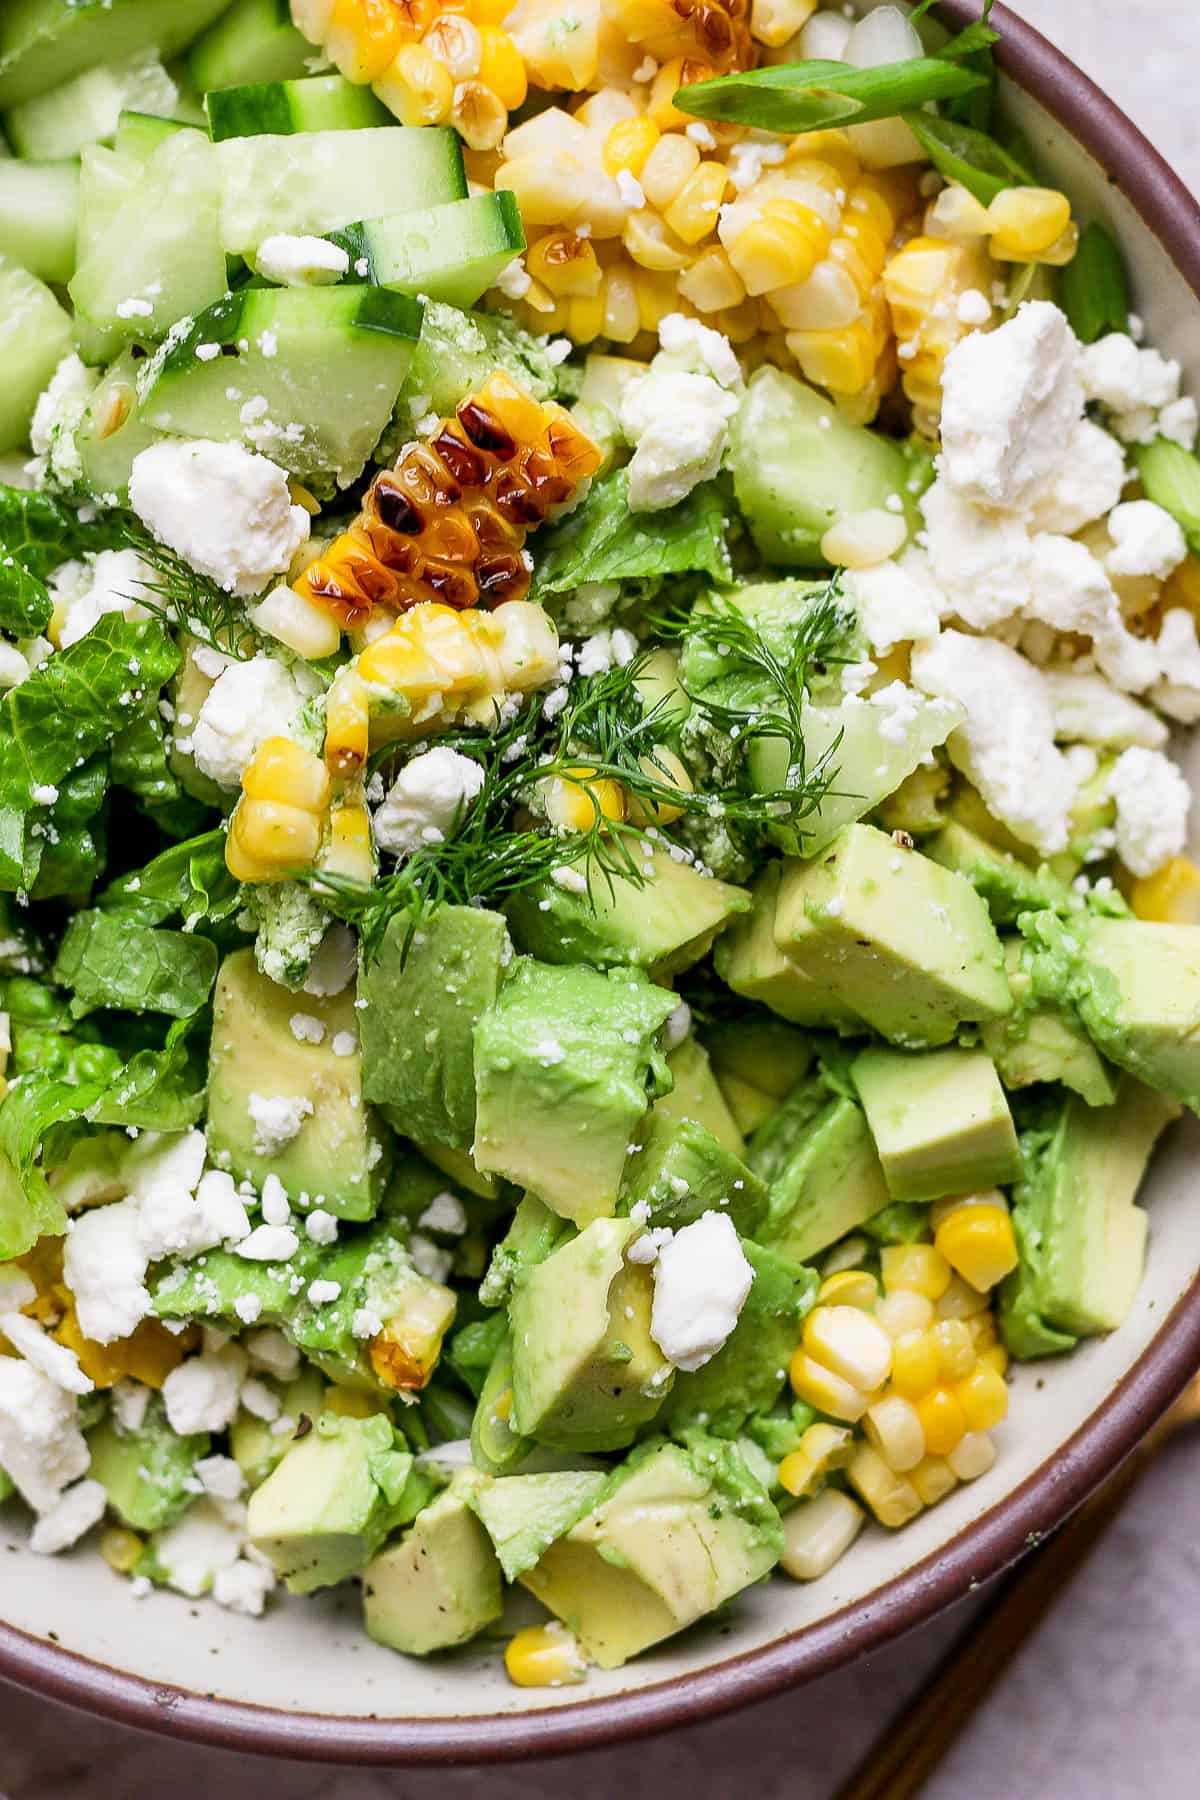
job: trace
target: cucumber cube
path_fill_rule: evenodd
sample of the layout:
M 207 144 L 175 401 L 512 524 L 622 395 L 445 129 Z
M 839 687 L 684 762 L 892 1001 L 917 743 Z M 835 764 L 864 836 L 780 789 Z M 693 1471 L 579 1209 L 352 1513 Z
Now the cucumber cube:
M 115 63 L 103 64 L 78 75 L 70 81 L 11 110 L 4 118 L 5 133 L 18 156 L 42 159 L 60 159 L 77 155 L 85 146 L 113 138 L 122 109 L 135 108 L 149 114 L 172 115 L 178 100 L 178 89 L 154 51 L 142 51 Z
M 352 269 L 366 265 L 365 278 L 377 285 L 423 296 L 464 308 L 472 306 L 493 283 L 507 263 L 525 248 L 525 237 L 515 196 L 508 190 L 475 195 L 417 212 L 365 221 L 330 234 L 350 255 Z
M 80 4 L 80 0 L 4 0 L 0 8 L 0 109 L 9 109 L 66 81 L 83 71 L 142 50 L 156 49 L 165 62 L 188 44 L 216 19 L 229 0 L 102 0 L 102 4 Z
M 290 81 L 264 82 L 225 88 L 206 94 L 204 104 L 213 142 L 266 134 L 284 135 L 358 129 L 393 125 L 393 117 L 368 87 L 356 85 L 337 74 Z
M 0 453 L 26 444 L 36 401 L 62 358 L 72 349 L 73 333 L 70 318 L 46 286 L 26 270 L 0 254 L 0 367 L 7 371 L 0 391 Z
M 192 47 L 187 60 L 187 72 L 193 87 L 200 93 L 248 82 L 279 82 L 302 76 L 314 48 L 292 23 L 288 0 L 236 0 Z
M 66 283 L 75 269 L 79 194 L 79 165 L 73 161 L 42 163 L 25 162 L 10 158 L 0 162 L 0 254 L 7 255 L 44 281 Z

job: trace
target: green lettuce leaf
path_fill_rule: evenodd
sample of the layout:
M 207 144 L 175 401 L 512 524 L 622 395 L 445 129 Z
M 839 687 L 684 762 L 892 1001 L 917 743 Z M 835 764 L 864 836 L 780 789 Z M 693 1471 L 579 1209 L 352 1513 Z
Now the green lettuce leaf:
M 182 1131 L 196 1122 L 204 1109 L 208 1062 L 193 1038 L 199 1015 L 174 1020 L 169 1028 L 161 1050 L 143 1049 L 135 1054 L 113 1080 L 109 1088 L 88 1113 L 89 1121 L 102 1125 L 134 1126 L 161 1131 Z
M 649 579 L 700 572 L 723 584 L 733 579 L 726 541 L 726 509 L 716 482 L 704 483 L 677 506 L 647 515 L 630 514 L 628 503 L 628 470 L 620 469 L 595 482 L 581 504 L 564 519 L 541 534 L 536 543 L 536 567 L 530 597 L 538 601 L 573 590 L 583 583 Z
M 103 1090 L 103 1083 L 71 1084 L 46 1075 L 28 1075 L 12 1083 L 0 1105 L 0 1262 L 25 1253 L 44 1235 L 61 1235 L 67 1230 L 67 1215 L 49 1187 L 38 1161 L 54 1128 L 78 1123 Z M 44 1155 L 49 1167 L 52 1156 Z
M 145 926 L 158 926 L 179 915 L 188 931 L 195 930 L 201 923 L 217 924 L 231 917 L 241 905 L 240 885 L 227 869 L 224 856 L 225 834 L 218 828 L 168 848 L 141 869 L 114 880 L 97 898 L 97 906 L 107 912 L 121 915 Z
M 98 755 L 63 779 L 56 802 L 31 820 L 26 835 L 27 862 L 25 886 L 32 900 L 68 895 L 85 899 L 102 868 L 106 849 L 103 810 L 108 783 L 107 758 Z
M 62 939 L 53 971 L 54 981 L 72 990 L 71 1011 L 76 1019 L 98 1008 L 164 1013 L 186 1019 L 205 1005 L 215 978 L 218 956 L 215 945 L 205 938 L 183 932 L 143 926 L 112 912 L 93 909 L 74 915 Z
M 116 541 L 111 521 L 105 518 L 80 519 L 78 509 L 67 506 L 47 494 L 0 485 L 0 629 L 22 637 L 42 630 L 51 617 L 52 601 L 45 582 L 50 573 L 64 561 L 85 551 L 107 547 Z

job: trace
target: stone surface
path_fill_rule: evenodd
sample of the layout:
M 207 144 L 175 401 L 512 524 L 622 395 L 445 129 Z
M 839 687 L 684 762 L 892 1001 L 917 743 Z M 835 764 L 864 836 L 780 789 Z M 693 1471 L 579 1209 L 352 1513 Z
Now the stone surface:
M 0 1687 L 0 1796 L 14 1800 L 137 1800 L 154 1792 L 204 1800 L 454 1800 L 486 1791 L 489 1800 L 596 1800 L 741 1795 L 751 1788 L 757 1800 L 807 1800 L 830 1795 L 970 1617 L 961 1609 L 867 1661 L 802 1691 L 728 1719 L 637 1746 L 513 1769 L 386 1774 L 265 1763 L 142 1737 Z M 1200 1681 L 1200 1549 L 1193 1523 L 1197 1442 L 1185 1435 L 1165 1452 L 1094 1556 L 926 1790 L 926 1800 L 1002 1800 L 1039 1793 L 1061 1800 L 1165 1800 L 1195 1792 L 1200 1733 L 1195 1697 Z M 1185 75 L 1200 49 L 1200 17 L 1195 0 L 1160 0 L 1152 10 L 1131 7 L 1128 0 L 1025 0 L 1023 11 L 1123 104 L 1193 186 L 1200 186 L 1200 114 L 1193 106 Z

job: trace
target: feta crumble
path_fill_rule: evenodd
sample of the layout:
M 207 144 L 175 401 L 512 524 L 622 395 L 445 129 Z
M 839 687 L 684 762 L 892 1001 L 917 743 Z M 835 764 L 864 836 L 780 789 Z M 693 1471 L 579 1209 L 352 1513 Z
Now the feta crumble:
M 129 478 L 130 506 L 155 537 L 229 592 L 243 596 L 259 593 L 272 576 L 284 573 L 311 529 L 307 510 L 292 503 L 286 474 L 276 464 L 236 443 L 167 439 L 140 452 L 134 459 Z
M 654 1287 L 650 1334 L 669 1362 L 688 1372 L 702 1367 L 723 1347 L 736 1325 L 753 1281 L 753 1270 L 743 1252 L 733 1223 L 725 1213 L 709 1212 L 677 1232 L 659 1248 L 653 1271 Z
M 481 790 L 485 771 L 477 761 L 443 745 L 416 755 L 399 773 L 382 805 L 374 812 L 373 824 L 378 847 L 397 856 L 409 855 L 423 844 L 443 841 Z
M 349 272 L 350 258 L 346 250 L 322 237 L 275 234 L 264 239 L 255 251 L 253 260 L 258 273 L 274 284 L 291 287 L 331 286 Z

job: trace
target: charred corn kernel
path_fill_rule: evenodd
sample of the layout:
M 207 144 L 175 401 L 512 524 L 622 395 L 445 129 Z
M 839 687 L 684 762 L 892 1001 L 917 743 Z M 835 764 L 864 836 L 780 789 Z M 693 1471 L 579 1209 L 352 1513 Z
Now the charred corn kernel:
M 622 239 L 624 246 L 632 260 L 641 268 L 656 272 L 680 271 L 686 269 L 691 258 L 691 251 L 669 228 L 664 218 L 647 209 L 629 214 Z
M 711 160 L 701 161 L 674 197 L 664 214 L 665 223 L 688 245 L 695 245 L 714 231 L 728 182 L 728 174 L 723 165 Z
M 373 81 L 388 67 L 405 38 L 403 16 L 385 0 L 335 0 L 318 40 L 344 77 L 359 84 Z
M 441 1352 L 442 1340 L 454 1318 L 457 1301 L 452 1290 L 424 1277 L 417 1277 L 405 1291 L 403 1311 L 385 1323 L 381 1332 L 370 1340 L 369 1355 L 373 1369 L 383 1386 L 404 1391 L 420 1390 L 428 1383 Z
M 648 204 L 652 207 L 662 209 L 668 207 L 700 164 L 700 152 L 696 144 L 683 133 L 674 132 L 660 136 L 648 154 L 638 178 Z
M 279 585 L 249 611 L 249 617 L 256 630 L 281 642 L 299 656 L 314 660 L 335 654 L 340 646 L 341 632 L 336 620 L 285 585 Z
M 1071 221 L 1070 203 L 1065 195 L 1055 190 L 1033 187 L 1013 187 L 1002 190 L 990 203 L 987 210 L 990 230 L 990 249 L 993 257 L 1005 261 L 1034 261 L 1061 240 Z
M 58 1291 L 60 1319 L 53 1332 L 55 1338 L 76 1354 L 83 1372 L 101 1389 L 109 1388 L 122 1378 L 131 1378 L 159 1390 L 168 1376 L 199 1341 L 199 1332 L 192 1328 L 176 1337 L 156 1320 L 146 1319 L 127 1337 L 102 1345 L 84 1336 L 79 1326 L 73 1297 L 64 1286 Z
M 467 146 L 476 151 L 496 150 L 504 135 L 507 123 L 507 110 L 498 95 L 480 81 L 472 79 L 460 83 L 455 87 L 449 119 Z
M 511 37 L 496 24 L 484 24 L 479 27 L 480 55 L 477 74 L 480 82 L 494 93 L 508 113 L 516 110 L 526 101 L 528 86 L 525 65 Z
M 403 125 L 418 126 L 441 123 L 449 117 L 453 105 L 455 85 L 453 75 L 424 45 L 408 44 L 401 49 L 390 66 L 375 82 L 375 90 L 381 100 Z
M 880 1252 L 881 1275 L 886 1293 L 900 1289 L 913 1291 L 935 1301 L 944 1293 L 952 1278 L 952 1270 L 942 1254 L 931 1244 L 886 1245 Z
M 788 43 L 801 29 L 816 10 L 818 0 L 752 0 L 750 26 L 751 34 L 758 42 L 777 49 Z
M 845 1427 L 819 1422 L 806 1429 L 797 1448 L 781 1461 L 777 1474 L 780 1485 L 795 1497 L 807 1496 L 815 1491 L 831 1471 L 843 1467 L 853 1452 L 854 1443 L 853 1434 Z
M 910 1330 L 896 1339 L 893 1345 L 892 1385 L 900 1394 L 910 1397 L 917 1397 L 931 1390 L 937 1383 L 939 1375 L 939 1362 L 936 1343 L 927 1329 Z
M 367 688 L 352 666 L 346 666 L 339 670 L 328 692 L 326 717 L 325 759 L 328 768 L 335 774 L 344 775 L 360 770 L 365 763 L 369 748 L 370 714 Z
M 691 266 L 680 272 L 677 284 L 680 295 L 701 313 L 708 314 L 739 306 L 746 297 L 746 290 L 741 278 L 733 268 L 728 253 L 722 246 L 714 245 L 705 249 Z
M 968 1432 L 988 1431 L 1004 1420 L 1008 1411 L 1008 1389 L 1003 1376 L 985 1364 L 975 1367 L 955 1388 L 955 1395 L 961 1407 Z
M 749 0 L 608 0 L 606 15 L 631 43 L 640 46 L 660 62 L 672 57 L 703 57 L 716 72 L 749 66 L 753 55 L 748 26 Z
M 940 1376 L 947 1381 L 953 1382 L 963 1379 L 975 1365 L 976 1355 L 973 1335 L 961 1319 L 946 1319 L 937 1321 L 928 1334 L 935 1348 Z
M 864 1393 L 870 1394 L 886 1380 L 891 1368 L 893 1342 L 873 1317 L 853 1305 L 817 1305 L 805 1320 L 802 1337 L 803 1347 L 811 1357 Z
M 580 1682 L 586 1678 L 587 1662 L 574 1635 L 557 1620 L 546 1624 L 523 1628 L 506 1645 L 504 1658 L 507 1675 L 515 1685 L 523 1687 L 557 1687 Z
M 970 1324 L 976 1315 L 987 1315 L 987 1295 L 967 1282 L 956 1273 L 947 1288 L 936 1303 L 935 1312 L 938 1318 L 964 1320 Z
M 946 1460 L 957 1479 L 964 1482 L 976 1479 L 986 1473 L 994 1465 L 996 1454 L 994 1443 L 984 1432 L 972 1432 L 961 1438 L 959 1442 L 948 1454 Z
M 1178 855 L 1171 858 L 1153 876 L 1139 878 L 1133 885 L 1131 904 L 1135 915 L 1141 920 L 1178 924 L 1200 924 L 1200 869 L 1189 857 Z
M 911 1472 L 909 1477 L 924 1506 L 933 1506 L 947 1496 L 957 1484 L 957 1478 L 948 1461 L 942 1457 L 926 1456 Z
M 333 806 L 330 812 L 328 840 L 320 855 L 319 866 L 323 870 L 357 880 L 368 885 L 375 879 L 376 867 L 368 808 L 360 802 L 343 802 Z
M 828 1489 L 788 1513 L 783 1522 L 784 1544 L 779 1566 L 792 1578 L 804 1581 L 815 1580 L 832 1568 L 851 1546 L 865 1522 L 865 1513 L 850 1496 L 836 1489 Z
M 482 52 L 480 33 L 475 24 L 462 13 L 444 12 L 438 18 L 422 40 L 422 46 L 448 69 L 455 81 L 464 81 L 479 74 Z
M 646 113 L 663 131 L 684 129 L 692 121 L 691 116 L 680 111 L 674 104 L 674 95 L 680 87 L 711 78 L 715 71 L 711 65 L 694 57 L 678 56 L 662 62 L 658 72 L 651 83 L 647 98 Z
M 850 1269 L 834 1273 L 823 1280 L 818 1290 L 817 1304 L 842 1304 L 857 1307 L 869 1312 L 873 1311 L 879 1296 L 878 1282 L 870 1272 L 859 1269 Z
M 549 233 L 531 245 L 526 255 L 526 270 L 533 278 L 541 281 L 555 298 L 594 296 L 600 291 L 602 273 L 595 249 L 590 240 L 571 232 Z
M 614 178 L 622 169 L 639 178 L 648 157 L 658 143 L 661 134 L 658 125 L 650 118 L 643 114 L 614 122 L 605 137 L 602 156 L 605 171 Z
M 905 1474 L 917 1467 L 925 1453 L 925 1441 L 920 1419 L 912 1402 L 900 1393 L 889 1393 L 869 1407 L 863 1419 L 863 1429 L 868 1440 L 894 1473 Z
M 748 223 L 736 230 L 740 215 L 735 214 L 727 231 L 723 221 L 720 235 L 731 262 L 751 296 L 807 280 L 830 246 L 830 225 L 814 207 L 782 196 L 764 200 Z
M 99 1544 L 100 1553 L 105 1561 L 116 1573 L 127 1575 L 131 1573 L 143 1553 L 145 1542 L 132 1531 L 121 1527 L 109 1527 L 101 1533 Z
M 648 778 L 683 795 L 691 794 L 694 790 L 692 779 L 681 759 L 669 747 L 658 745 L 653 752 L 639 758 L 641 768 Z M 666 798 L 655 800 L 629 793 L 626 797 L 626 816 L 636 827 L 669 826 L 683 815 L 684 807 Z
M 956 241 L 981 239 L 989 236 L 994 227 L 988 209 L 964 187 L 952 182 L 940 192 L 927 209 L 924 222 L 927 235 L 936 238 L 942 237 Z
M 916 1490 L 906 1477 L 892 1471 L 876 1450 L 865 1443 L 857 1450 L 847 1466 L 846 1474 L 848 1482 L 860 1496 L 880 1523 L 892 1529 L 899 1528 L 920 1513 L 922 1503 Z
M 543 784 L 542 794 L 547 816 L 551 824 L 561 829 L 576 832 L 590 831 L 598 822 L 603 830 L 605 822 L 619 822 L 625 818 L 626 796 L 620 782 L 607 778 L 597 778 L 586 765 L 580 765 L 565 776 L 551 778 Z
M 918 1332 L 923 1332 L 934 1321 L 934 1305 L 925 1295 L 906 1289 L 898 1289 L 883 1295 L 877 1304 L 875 1314 L 877 1320 L 894 1340 Z
M 886 561 L 897 553 L 907 539 L 908 529 L 904 516 L 878 507 L 844 515 L 826 531 L 821 541 L 821 555 L 832 565 L 853 570 L 869 568 Z
M 981 1204 L 960 1208 L 943 1219 L 936 1231 L 935 1246 L 953 1269 L 978 1291 L 987 1292 L 1016 1267 L 1019 1259 L 1012 1223 L 1006 1208 L 994 1205 Z
M 967 1420 L 962 1404 L 956 1394 L 946 1387 L 938 1387 L 919 1397 L 914 1403 L 924 1435 L 926 1449 L 931 1455 L 946 1456 L 959 1443 L 967 1428 Z
M 824 1365 L 816 1361 L 799 1347 L 790 1360 L 789 1379 L 796 1396 L 832 1418 L 854 1423 L 861 1418 L 868 1404 L 868 1395 Z
M 297 590 L 348 627 L 362 623 L 377 607 L 397 614 L 424 600 L 463 609 L 524 598 L 531 574 L 521 553 L 527 532 L 568 501 L 600 466 L 601 454 L 560 405 L 539 403 L 498 369 L 479 392 L 465 397 L 429 440 L 407 445 L 393 469 L 380 471 L 367 491 L 357 520 L 297 581 Z

